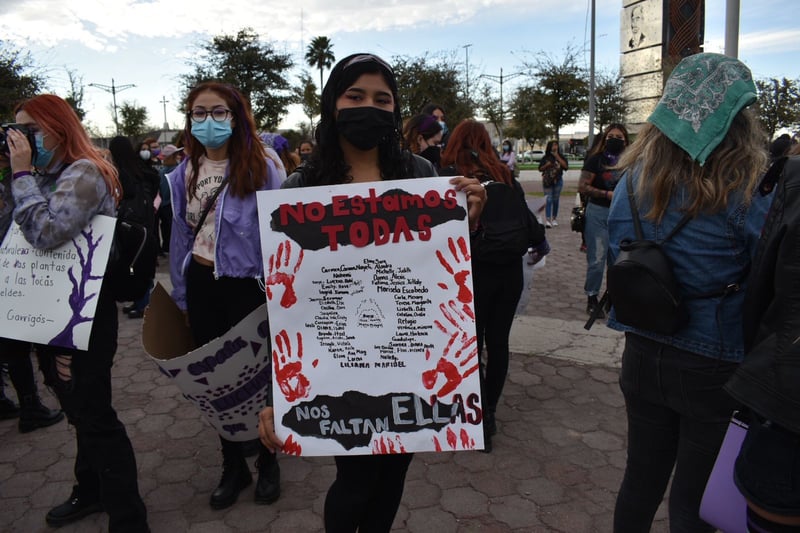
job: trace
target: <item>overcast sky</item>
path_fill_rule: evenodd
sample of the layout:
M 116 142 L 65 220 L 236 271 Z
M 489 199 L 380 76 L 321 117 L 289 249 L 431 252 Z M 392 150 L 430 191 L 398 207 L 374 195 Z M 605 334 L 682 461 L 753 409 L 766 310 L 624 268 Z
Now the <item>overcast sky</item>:
M 589 49 L 589 0 L 393 0 L 377 3 L 354 0 L 299 0 L 295 2 L 268 0 L 229 0 L 213 2 L 208 0 L 29 0 L 21 2 L 0 1 L 0 37 L 30 50 L 35 62 L 46 68 L 50 90 L 63 96 L 68 89 L 67 68 L 76 72 L 86 85 L 93 83 L 116 86 L 137 85 L 117 92 L 117 105 L 128 101 L 147 108 L 151 125 L 161 127 L 165 118 L 163 99 L 167 100 L 165 117 L 172 127 L 182 127 L 183 119 L 178 110 L 180 86 L 177 76 L 188 71 L 187 58 L 197 53 L 198 45 L 218 34 L 233 34 L 243 27 L 251 27 L 278 50 L 292 54 L 297 66 L 291 80 L 305 67 L 301 52 L 314 36 L 323 35 L 330 37 L 337 59 L 358 51 L 373 52 L 386 58 L 444 53 L 452 55 L 462 68 L 468 52 L 471 89 L 480 73 L 499 77 L 501 67 L 505 75 L 503 89 L 506 102 L 524 76 L 507 79 L 521 68 L 522 62 L 544 52 L 559 58 L 566 46 Z M 739 57 L 750 66 L 755 77 L 800 78 L 797 58 L 800 51 L 800 0 L 742 0 Z M 597 0 L 596 61 L 598 70 L 618 70 L 620 54 L 620 17 L 622 0 Z M 84 104 L 88 123 L 103 133 L 112 133 L 111 94 L 98 88 L 86 87 Z M 723 52 L 725 0 L 706 0 L 706 51 Z M 304 117 L 294 109 L 281 126 L 294 127 Z M 314 80 L 319 80 L 319 71 L 311 71 Z M 499 84 L 484 80 L 499 91 Z M 589 62 L 588 49 L 583 58 Z

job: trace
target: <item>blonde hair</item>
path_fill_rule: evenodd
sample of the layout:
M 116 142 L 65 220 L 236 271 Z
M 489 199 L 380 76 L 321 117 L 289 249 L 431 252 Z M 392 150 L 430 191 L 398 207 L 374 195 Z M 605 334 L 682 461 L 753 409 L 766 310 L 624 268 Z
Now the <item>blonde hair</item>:
M 689 197 L 680 208 L 685 212 L 695 216 L 702 212 L 712 214 L 726 209 L 730 193 L 739 193 L 742 203 L 749 204 L 754 189 L 766 168 L 768 159 L 764 143 L 764 136 L 754 113 L 748 108 L 739 112 L 734 119 L 724 139 L 710 155 L 702 167 L 651 123 L 647 123 L 640 131 L 635 142 L 622 154 L 617 168 L 629 171 L 638 171 L 640 176 L 637 189 L 638 197 L 646 200 L 649 210 L 642 216 L 659 223 L 666 212 L 674 192 L 680 188 L 685 188 Z

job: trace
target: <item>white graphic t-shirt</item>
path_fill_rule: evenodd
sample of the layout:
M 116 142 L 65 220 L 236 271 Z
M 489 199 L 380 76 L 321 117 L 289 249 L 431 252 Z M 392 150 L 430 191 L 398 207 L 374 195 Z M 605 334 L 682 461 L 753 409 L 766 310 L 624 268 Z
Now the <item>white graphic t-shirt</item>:
M 222 182 L 228 165 L 228 160 L 214 161 L 201 157 L 197 182 L 194 194 L 189 193 L 186 212 L 187 224 L 194 230 L 207 203 L 211 199 Z M 215 205 L 211 206 L 202 226 L 195 239 L 193 249 L 194 254 L 214 263 L 215 237 L 215 210 L 220 196 L 216 197 Z M 191 176 L 191 162 L 186 167 L 186 175 Z

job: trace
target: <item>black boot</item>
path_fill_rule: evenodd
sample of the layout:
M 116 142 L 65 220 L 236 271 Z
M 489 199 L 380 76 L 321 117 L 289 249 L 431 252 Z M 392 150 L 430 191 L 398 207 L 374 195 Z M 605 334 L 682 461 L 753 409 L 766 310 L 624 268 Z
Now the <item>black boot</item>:
M 59 422 L 64 419 L 64 414 L 59 410 L 52 410 L 43 405 L 37 394 L 23 396 L 21 399 L 20 416 L 18 426 L 20 433 L 26 433 L 41 428 L 50 426 Z
M 210 506 L 215 509 L 223 509 L 232 505 L 236 500 L 241 490 L 248 486 L 252 483 L 252 476 L 244 457 L 239 457 L 235 458 L 225 458 L 223 464 L 223 472 L 222 477 L 217 487 L 212 494 L 210 498 Z
M 20 411 L 18 406 L 10 399 L 0 392 L 0 420 L 10 419 L 18 417 Z
M 48 525 L 52 527 L 60 527 L 69 524 L 85 517 L 91 514 L 102 511 L 102 507 L 97 498 L 90 498 L 85 495 L 80 494 L 79 486 L 76 485 L 67 501 L 51 509 L 47 514 L 45 518 Z
M 270 504 L 276 501 L 280 495 L 280 468 L 275 455 L 262 447 L 256 462 L 256 466 L 258 470 L 258 478 L 255 493 L 255 502 L 259 504 Z

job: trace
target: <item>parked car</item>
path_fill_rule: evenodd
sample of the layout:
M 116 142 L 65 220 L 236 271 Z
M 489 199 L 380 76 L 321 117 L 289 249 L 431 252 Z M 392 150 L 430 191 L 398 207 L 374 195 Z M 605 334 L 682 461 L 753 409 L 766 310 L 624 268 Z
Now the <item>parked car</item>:
M 545 153 L 541 150 L 529 150 L 523 154 L 523 162 L 532 162 L 537 163 L 541 160 Z

